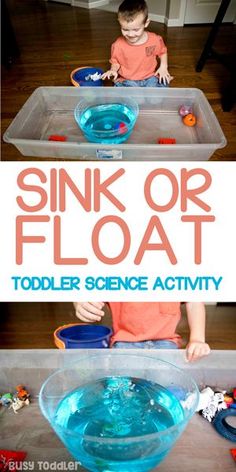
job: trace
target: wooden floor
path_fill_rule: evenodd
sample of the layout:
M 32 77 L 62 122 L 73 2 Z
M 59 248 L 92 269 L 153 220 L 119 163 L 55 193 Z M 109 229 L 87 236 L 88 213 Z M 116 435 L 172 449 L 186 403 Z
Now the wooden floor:
M 21 349 L 54 348 L 53 333 L 56 328 L 65 324 L 74 323 L 79 322 L 75 315 L 72 303 L 42 303 L 0 303 L 0 310 L 1 314 L 0 321 L 0 327 L 1 331 L 0 342 L 0 349 Z M 207 315 L 206 338 L 212 349 L 236 350 L 236 304 L 232 305 L 219 306 L 207 305 L 206 307 Z M 182 308 L 183 315 L 177 331 L 183 337 L 185 344 L 188 339 L 188 330 L 184 308 Z M 111 326 L 111 317 L 107 313 L 103 319 L 103 324 Z
M 41 0 L 7 0 L 15 33 L 21 54 L 9 70 L 3 68 L 2 77 L 2 134 L 31 93 L 39 86 L 57 86 L 70 85 L 70 72 L 77 67 L 87 65 L 97 66 L 107 69 L 111 43 L 120 34 L 115 13 L 99 10 L 78 8 L 59 3 L 52 3 Z M 221 89 L 227 86 L 229 79 L 229 73 L 223 66 L 210 59 L 201 73 L 195 73 L 195 67 L 209 32 L 210 26 L 192 26 L 167 29 L 164 25 L 152 22 L 149 30 L 162 34 L 168 46 L 170 71 L 175 78 L 173 82 L 173 87 L 196 87 L 203 90 L 217 116 L 228 142 L 226 148 L 217 150 L 211 160 L 236 160 L 236 116 L 235 109 L 230 112 L 223 112 L 221 105 Z M 236 32 L 236 26 L 230 25 L 222 25 L 215 46 L 218 51 L 231 53 L 235 44 Z M 22 156 L 12 145 L 2 143 L 2 160 L 23 160 Z

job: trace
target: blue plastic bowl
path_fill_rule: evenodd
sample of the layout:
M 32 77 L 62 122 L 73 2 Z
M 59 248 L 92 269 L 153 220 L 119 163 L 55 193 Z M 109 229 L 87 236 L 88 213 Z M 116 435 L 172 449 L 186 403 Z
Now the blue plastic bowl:
M 118 349 L 112 349 L 104 355 L 91 355 L 77 359 L 77 362 L 53 373 L 45 382 L 40 391 L 39 398 L 39 404 L 42 412 L 74 459 L 82 463 L 85 470 L 92 471 L 114 471 L 119 472 L 128 471 L 145 472 L 153 470 L 163 461 L 173 447 L 175 442 L 180 436 L 196 409 L 199 399 L 199 393 L 195 381 L 184 371 L 151 355 L 144 355 L 141 349 L 139 354 L 130 354 Z M 177 387 L 181 386 L 183 393 L 181 403 L 169 390 L 170 385 Z M 144 382 L 141 393 L 135 384 L 140 381 Z M 146 401 L 146 406 L 140 399 L 140 395 L 150 396 Z M 157 421 L 150 423 L 153 414 Z M 146 431 L 146 424 L 150 424 L 150 429 Z M 152 393 L 148 394 L 151 382 Z M 96 417 L 92 414 L 97 407 Z M 92 390 L 87 390 L 89 396 L 85 394 L 87 387 Z
M 112 335 L 112 331 L 109 327 L 101 325 L 73 324 L 73 325 L 63 326 L 57 329 L 54 333 L 54 337 L 57 347 L 61 348 L 72 349 L 77 348 L 81 349 L 96 348 L 109 348 L 110 339 Z
M 103 81 L 104 80 L 100 79 L 96 81 L 90 80 L 86 80 L 86 76 L 92 75 L 96 73 L 101 74 L 105 73 L 104 72 L 103 70 L 99 68 L 89 67 L 80 67 L 82 68 L 75 69 L 71 74 L 71 81 L 74 86 L 90 86 L 92 87 L 103 86 Z

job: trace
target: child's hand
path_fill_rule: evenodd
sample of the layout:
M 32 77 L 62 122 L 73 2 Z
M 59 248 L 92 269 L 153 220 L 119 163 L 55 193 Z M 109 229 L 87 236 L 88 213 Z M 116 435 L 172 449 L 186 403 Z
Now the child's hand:
M 86 302 L 82 303 L 76 302 L 74 304 L 75 309 L 75 313 L 78 318 L 83 321 L 91 323 L 93 322 L 100 321 L 103 316 L 104 316 L 104 312 L 102 309 L 104 306 L 104 302 Z
M 118 77 L 118 72 L 114 71 L 115 70 L 110 69 L 101 76 L 102 80 L 107 79 L 105 78 L 110 79 L 113 77 L 113 80 L 116 81 Z
M 208 344 L 204 342 L 198 341 L 190 341 L 186 347 L 186 355 L 187 361 L 194 361 L 200 358 L 209 354 L 210 352 L 210 348 Z
M 159 82 L 164 84 L 165 85 L 169 84 L 172 79 L 173 81 L 173 77 L 169 74 L 168 69 L 164 66 L 160 66 L 155 73 L 155 76 L 158 76 Z

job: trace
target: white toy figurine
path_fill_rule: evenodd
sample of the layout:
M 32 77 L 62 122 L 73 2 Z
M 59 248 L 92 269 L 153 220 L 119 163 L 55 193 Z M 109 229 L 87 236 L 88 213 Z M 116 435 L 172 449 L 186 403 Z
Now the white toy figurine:
M 102 74 L 97 72 L 93 74 L 89 74 L 89 75 L 85 77 L 85 81 L 90 81 L 88 80 L 96 81 L 101 79 L 102 75 Z
M 201 411 L 202 416 L 210 422 L 213 420 L 217 412 L 227 408 L 227 406 L 224 400 L 224 394 L 221 392 L 214 393 L 214 391 L 209 387 L 205 387 L 200 394 L 200 398 L 198 406 L 196 410 L 197 411 Z
M 28 406 L 30 402 L 29 403 L 29 399 L 23 400 L 18 399 L 20 398 L 14 398 L 14 399 L 9 408 L 9 409 L 12 408 L 15 414 L 16 413 L 17 415 L 17 411 L 24 407 L 26 405 Z

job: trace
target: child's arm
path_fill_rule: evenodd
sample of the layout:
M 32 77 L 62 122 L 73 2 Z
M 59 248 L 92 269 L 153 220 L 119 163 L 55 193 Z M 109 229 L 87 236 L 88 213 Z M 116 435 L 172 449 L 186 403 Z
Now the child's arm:
M 156 70 L 155 75 L 158 76 L 160 82 L 163 82 L 164 85 L 171 83 L 169 82 L 174 78 L 169 74 L 168 67 L 168 57 L 166 52 L 159 57 L 160 61 L 160 65 L 158 69 Z
M 189 342 L 186 347 L 186 356 L 188 361 L 195 360 L 210 353 L 210 349 L 209 345 L 205 341 L 205 317 L 206 317 L 204 304 L 200 302 L 187 302 L 186 305 L 187 315 L 190 332 Z
M 112 64 L 111 68 L 103 74 L 101 78 L 103 79 L 103 80 L 107 78 L 110 79 L 113 77 L 114 82 L 118 77 L 118 70 L 120 69 L 120 65 L 118 64 Z
M 103 316 L 104 316 L 104 312 L 102 309 L 106 303 L 102 302 L 74 302 L 75 313 L 78 318 L 83 321 L 92 323 L 93 322 L 100 321 Z

